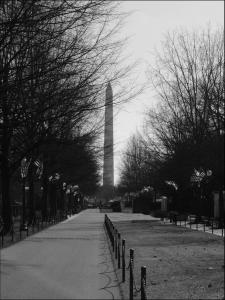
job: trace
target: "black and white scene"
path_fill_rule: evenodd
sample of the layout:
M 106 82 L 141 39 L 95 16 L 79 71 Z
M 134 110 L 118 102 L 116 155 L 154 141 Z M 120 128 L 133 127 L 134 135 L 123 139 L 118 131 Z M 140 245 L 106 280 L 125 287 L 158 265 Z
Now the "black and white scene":
M 225 204 L 224 169 L 224 104 L 225 100 L 224 55 L 224 1 L 214 0 L 205 1 L 79 0 L 0 0 L 0 263 L 0 299 L 76 299 L 147 300 L 153 299 L 202 300 L 224 299 L 224 226 Z

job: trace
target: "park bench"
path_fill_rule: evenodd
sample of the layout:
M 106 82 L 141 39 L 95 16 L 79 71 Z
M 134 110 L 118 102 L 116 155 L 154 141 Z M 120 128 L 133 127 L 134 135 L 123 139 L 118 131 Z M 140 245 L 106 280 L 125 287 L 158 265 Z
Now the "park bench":
M 188 216 L 188 219 L 189 223 L 194 224 L 196 223 L 197 219 L 197 215 L 192 214 Z
M 178 220 L 181 224 L 182 221 L 185 221 L 186 222 L 188 218 L 189 217 L 185 214 L 180 214 L 177 212 L 170 212 L 169 217 L 170 218 L 170 222 L 172 222 L 176 224 L 177 224 Z
M 187 221 L 188 217 L 186 214 L 180 214 L 176 216 L 176 220 L 179 221 Z
M 210 217 L 202 216 L 201 217 L 201 223 L 205 224 L 207 226 L 213 226 L 215 228 L 219 228 L 219 222 L 220 224 L 219 220 L 220 222 L 219 218 Z
M 171 222 L 176 223 L 177 219 L 177 218 L 179 214 L 177 211 L 170 211 L 168 215 L 169 219 L 170 219 L 170 223 L 173 223 Z
M 210 218 L 205 216 L 201 216 L 200 224 L 201 223 L 207 225 L 205 226 L 210 226 L 211 224 Z
M 216 229 L 220 228 L 220 223 L 221 223 L 219 218 L 211 218 L 210 222 L 210 226 L 213 226 L 215 230 Z

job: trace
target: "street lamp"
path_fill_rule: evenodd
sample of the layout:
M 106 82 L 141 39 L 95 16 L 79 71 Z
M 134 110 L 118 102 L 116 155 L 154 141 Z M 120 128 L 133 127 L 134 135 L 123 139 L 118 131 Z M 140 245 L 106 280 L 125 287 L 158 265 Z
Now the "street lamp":
M 68 198 L 68 212 L 71 217 L 72 211 L 71 213 L 72 206 L 71 199 L 72 189 L 72 185 L 67 185 L 66 190 L 66 194 Z
M 66 182 L 63 182 L 60 187 L 60 191 L 61 203 L 62 217 L 65 218 L 65 207 L 66 209 L 65 203 L 66 186 L 67 185 Z
M 59 173 L 55 173 L 54 177 L 57 182 L 60 178 L 60 174 Z
M 212 170 L 207 170 L 206 173 L 206 174 L 209 178 L 212 174 Z
M 63 182 L 63 191 L 66 191 L 66 184 L 67 186 L 66 182 Z
M 51 189 L 50 197 L 51 201 L 52 213 L 54 217 L 55 218 L 57 214 L 57 207 L 58 209 L 57 202 L 57 186 L 60 178 L 60 174 L 59 173 L 55 173 L 49 177 L 49 181 L 51 185 L 50 189 Z
M 28 161 L 25 156 L 25 158 L 22 159 L 21 164 L 21 168 L 22 186 L 22 224 L 20 226 L 20 231 L 27 231 L 28 229 L 26 222 L 26 215 L 25 200 L 26 186 L 25 188 L 26 179 L 28 172 L 28 170 L 30 163 L 31 160 Z
M 204 172 L 203 168 L 198 169 L 200 170 L 195 169 L 190 179 L 192 184 L 197 183 L 197 187 L 199 188 L 199 197 L 200 201 L 198 210 L 200 215 L 201 211 L 201 207 L 205 207 L 205 205 L 205 203 L 202 203 L 204 197 L 203 192 L 203 185 L 208 183 L 209 178 L 211 177 L 213 173 L 212 170 L 208 169 L 205 171 Z

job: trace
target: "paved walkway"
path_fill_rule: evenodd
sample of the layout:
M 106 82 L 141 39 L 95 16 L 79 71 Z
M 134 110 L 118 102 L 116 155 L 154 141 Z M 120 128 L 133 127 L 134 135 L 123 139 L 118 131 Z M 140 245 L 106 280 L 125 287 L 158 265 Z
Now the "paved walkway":
M 0 298 L 3 299 L 122 299 L 113 266 L 106 236 L 103 226 L 104 214 L 99 213 L 99 209 L 89 209 L 59 224 L 53 226 L 29 237 L 22 241 L 7 248 L 2 249 L 0 253 L 1 262 L 0 275 Z

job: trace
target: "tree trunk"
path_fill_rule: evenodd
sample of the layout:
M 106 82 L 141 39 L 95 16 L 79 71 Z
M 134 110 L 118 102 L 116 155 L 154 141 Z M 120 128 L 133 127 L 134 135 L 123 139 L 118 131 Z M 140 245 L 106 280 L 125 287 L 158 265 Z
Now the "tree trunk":
M 9 162 L 9 158 L 8 160 L 9 154 L 9 143 L 7 135 L 7 128 L 4 129 L 5 125 L 3 128 L 2 147 L 2 153 L 1 172 L 2 192 L 2 215 L 5 228 L 6 232 L 8 232 L 11 226 L 12 222 L 12 212 L 10 194 L 10 181 Z
M 8 160 L 4 158 L 2 160 L 2 171 L 1 175 L 2 187 L 2 216 L 4 224 L 4 227 L 7 233 L 9 231 L 12 223 L 12 212 L 10 194 L 10 179 L 8 165 Z
M 12 212 L 10 194 L 10 169 L 9 160 L 10 142 L 10 138 L 9 113 L 9 109 L 7 96 L 8 76 L 8 70 L 6 70 L 4 74 L 0 78 L 0 87 L 2 111 L 2 134 L 1 141 L 2 145 L 1 164 L 1 171 L 2 193 L 2 216 L 4 224 L 5 230 L 7 232 L 9 231 L 12 223 Z M 0 66 L 2 66 L 1 62 Z
M 46 174 L 45 175 L 45 170 L 44 170 L 43 174 L 42 185 L 43 190 L 42 195 L 42 216 L 45 221 L 47 217 L 47 207 L 48 191 L 48 178 Z M 43 167 L 45 168 L 45 166 Z

